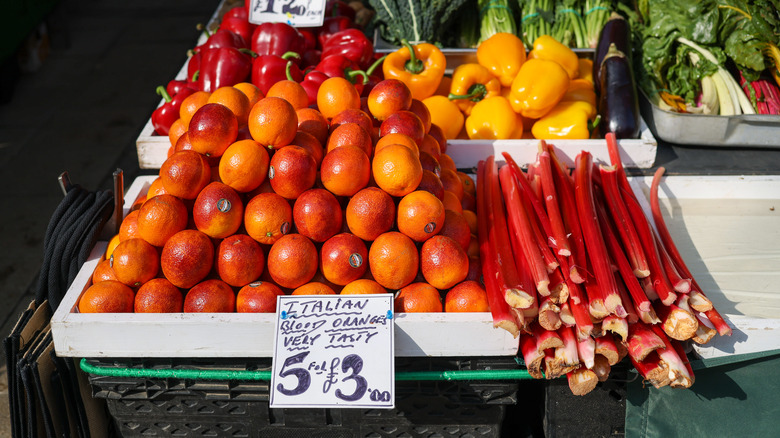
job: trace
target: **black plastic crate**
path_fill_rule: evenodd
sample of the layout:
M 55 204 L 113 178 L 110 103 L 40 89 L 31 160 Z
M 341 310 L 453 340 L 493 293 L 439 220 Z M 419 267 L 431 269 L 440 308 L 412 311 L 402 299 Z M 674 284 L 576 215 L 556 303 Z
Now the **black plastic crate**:
M 486 380 L 449 381 L 437 380 L 413 381 L 396 380 L 396 409 L 269 409 L 269 380 L 214 380 L 171 378 L 111 377 L 89 374 L 94 397 L 106 399 L 118 437 L 158 437 L 165 436 L 188 437 L 378 437 L 500 437 L 506 406 L 517 402 L 518 382 Z M 120 359 L 116 360 L 88 360 L 89 365 L 111 368 L 185 370 L 269 371 L 271 364 L 270 359 L 221 359 L 217 360 L 169 359 L 142 360 Z M 458 358 L 396 358 L 396 372 L 440 371 L 511 370 L 520 368 L 512 357 L 466 359 Z

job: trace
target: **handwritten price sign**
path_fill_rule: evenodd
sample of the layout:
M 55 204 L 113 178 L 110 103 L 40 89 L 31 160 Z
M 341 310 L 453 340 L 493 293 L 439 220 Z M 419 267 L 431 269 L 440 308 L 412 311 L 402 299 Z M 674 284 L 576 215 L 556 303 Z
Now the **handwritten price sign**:
M 394 346 L 392 300 L 392 294 L 373 295 L 325 296 L 279 296 L 278 300 L 270 399 L 270 407 L 305 407 L 394 408 Z
M 255 24 L 260 24 L 266 22 L 283 22 L 295 27 L 314 27 L 321 26 L 324 20 L 325 0 L 252 0 L 250 7 L 249 21 Z

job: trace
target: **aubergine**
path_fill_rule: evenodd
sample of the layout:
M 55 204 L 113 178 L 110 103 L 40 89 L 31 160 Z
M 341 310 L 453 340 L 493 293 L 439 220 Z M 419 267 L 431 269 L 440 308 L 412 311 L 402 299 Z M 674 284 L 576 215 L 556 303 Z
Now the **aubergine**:
M 630 57 L 631 52 L 630 41 L 630 29 L 628 21 L 618 13 L 613 12 L 608 20 L 600 31 L 594 55 L 592 76 L 596 93 L 600 94 L 600 66 L 609 49 L 610 44 L 615 44 L 618 50 Z
M 638 98 L 631 63 L 627 56 L 612 43 L 600 66 L 600 86 L 602 91 L 599 96 L 598 111 L 601 117 L 599 125 L 602 138 L 609 132 L 613 132 L 616 138 L 637 138 L 639 134 L 639 109 Z

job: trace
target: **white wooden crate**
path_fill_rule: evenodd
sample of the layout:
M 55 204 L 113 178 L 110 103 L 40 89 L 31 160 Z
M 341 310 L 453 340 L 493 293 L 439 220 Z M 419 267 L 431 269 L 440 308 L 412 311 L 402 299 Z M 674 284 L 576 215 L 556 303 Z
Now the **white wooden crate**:
M 81 294 L 91 285 L 91 275 L 105 251 L 106 242 L 99 242 L 73 282 L 52 319 L 52 329 L 55 347 L 59 356 L 76 357 L 271 357 L 273 353 L 273 334 L 275 314 L 214 313 L 210 314 L 181 313 L 175 314 L 80 314 L 76 309 Z M 442 356 L 503 356 L 516 354 L 520 342 L 503 329 L 494 328 L 491 313 L 401 313 L 395 315 L 395 355 L 401 357 Z M 127 214 L 135 199 L 146 193 L 155 176 L 141 176 L 136 179 L 127 192 L 124 213 Z

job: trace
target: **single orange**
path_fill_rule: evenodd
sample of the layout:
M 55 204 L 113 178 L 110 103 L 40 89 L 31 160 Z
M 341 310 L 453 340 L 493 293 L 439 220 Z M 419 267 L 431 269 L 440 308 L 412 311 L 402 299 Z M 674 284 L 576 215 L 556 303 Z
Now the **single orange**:
M 434 236 L 440 232 L 445 220 L 445 209 L 443 203 L 433 194 L 429 192 L 421 190 L 417 190 L 408 194 L 401 199 L 398 205 L 397 212 L 397 225 L 399 231 L 417 242 L 423 242 Z
M 326 119 L 330 120 L 344 110 L 352 108 L 355 109 L 360 109 L 360 96 L 357 90 L 349 80 L 341 77 L 331 77 L 322 82 L 318 90 L 317 97 L 317 105 L 318 109 Z
M 133 313 L 134 294 L 133 290 L 126 285 L 118 281 L 112 280 L 107 280 L 92 285 L 84 292 L 79 300 L 78 308 L 80 313 Z
M 288 234 L 283 236 L 272 245 L 267 258 L 267 270 L 274 282 L 282 287 L 293 289 L 309 282 L 314 276 L 318 268 L 318 256 L 316 248 L 310 239 L 300 234 Z
M 293 222 L 292 209 L 288 201 L 278 194 L 273 192 L 261 193 L 252 198 L 247 204 L 245 208 L 244 219 L 244 223 L 247 233 L 252 238 L 262 244 L 273 244 L 280 238 L 291 231 Z
M 272 313 L 276 312 L 277 296 L 284 295 L 284 293 L 279 287 L 268 281 L 255 281 L 241 288 L 237 294 L 236 305 L 236 311 L 240 313 Z
M 120 225 L 119 232 L 120 240 L 123 241 L 132 238 L 136 237 L 140 237 L 138 233 L 138 221 L 139 211 L 135 210 L 127 214 L 122 221 Z
M 422 143 L 426 134 L 424 126 L 422 121 L 418 115 L 410 111 L 399 111 L 392 114 L 381 123 L 379 133 L 381 137 L 391 133 L 402 133 L 411 137 L 419 147 Z
M 461 179 L 458 175 L 457 172 L 451 169 L 443 167 L 441 173 L 440 178 L 445 190 L 450 191 L 457 196 L 458 201 L 463 198 L 464 191 L 463 184 Z
M 145 283 L 139 288 L 134 301 L 134 309 L 135 313 L 179 313 L 183 311 L 183 306 L 184 298 L 181 290 L 164 278 L 155 278 Z
M 252 191 L 265 181 L 267 176 L 270 160 L 267 150 L 259 143 L 251 139 L 236 141 L 226 149 L 220 160 L 218 168 L 218 175 L 223 183 L 242 193 Z
M 441 171 L 442 169 L 437 159 L 427 152 L 423 151 L 419 151 L 419 158 L 421 166 L 424 170 L 428 170 L 434 173 L 437 177 L 441 177 Z
M 324 146 L 311 134 L 307 132 L 299 130 L 296 133 L 295 137 L 290 145 L 300 146 L 310 153 L 315 160 L 318 168 L 325 154 Z
M 476 197 L 476 186 L 474 180 L 470 176 L 470 175 L 464 172 L 460 171 L 455 171 L 460 178 L 464 189 L 464 192 L 469 194 Z
M 147 199 L 151 199 L 155 196 L 166 193 L 164 187 L 162 183 L 162 180 L 159 176 L 153 180 L 147 192 Z
M 445 213 L 445 221 L 438 235 L 447 236 L 459 243 L 464 250 L 468 250 L 469 245 L 471 241 L 471 231 L 467 219 L 462 214 L 446 208 Z
M 438 160 L 443 170 L 444 169 L 449 169 L 457 172 L 457 170 L 456 166 L 452 157 L 447 154 L 442 153 L 439 158 Z
M 467 254 L 471 257 L 478 257 L 479 255 L 479 242 L 477 236 L 474 234 L 472 234 L 468 249 L 467 250 Z
M 179 139 L 188 129 L 188 124 L 185 124 L 183 119 L 179 118 L 174 121 L 171 126 L 168 135 L 171 147 L 174 147 L 177 143 Z
M 206 186 L 198 195 L 193 206 L 192 215 L 196 228 L 212 238 L 224 238 L 236 233 L 242 224 L 244 215 L 243 203 L 239 194 L 231 187 L 223 183 L 215 181 Z
M 317 164 L 313 156 L 306 150 L 299 146 L 290 145 L 282 148 L 276 151 L 270 161 L 268 177 L 270 181 L 271 186 L 275 192 L 287 199 L 296 199 L 300 194 L 313 187 L 316 181 L 317 173 Z
M 146 201 L 147 197 L 147 195 L 141 195 L 134 201 L 130 209 L 131 212 L 134 211 L 138 210 L 142 204 Z
M 339 202 L 331 192 L 320 188 L 313 188 L 302 193 L 296 200 L 293 207 L 293 220 L 298 232 L 316 242 L 323 242 L 338 233 L 342 229 L 343 215 Z
M 431 127 L 432 123 L 432 119 L 430 111 L 421 100 L 415 99 L 413 98 L 410 105 L 409 110 L 417 115 L 420 119 L 422 121 L 425 133 L 428 133 Z
M 282 80 L 274 83 L 268 90 L 265 97 L 279 97 L 289 102 L 295 110 L 308 107 L 309 105 L 309 101 L 307 93 L 301 84 L 292 80 Z
M 419 146 L 419 150 L 429 153 L 441 163 L 441 152 L 439 142 L 432 136 L 426 133 L 422 142 Z
M 404 313 L 423 313 L 442 312 L 443 308 L 440 294 L 438 290 L 429 284 L 422 282 L 415 282 L 399 290 L 394 299 L 394 308 L 395 312 Z
M 391 195 L 401 197 L 415 190 L 419 184 L 422 178 L 422 167 L 418 156 L 411 150 L 407 147 L 400 145 L 390 145 L 375 154 L 372 163 L 372 174 L 377 185 Z
M 373 142 L 370 133 L 356 123 L 343 123 L 331 131 L 326 146 L 326 151 L 329 152 L 336 148 L 344 146 L 355 146 L 360 148 L 370 157 L 373 153 Z
M 334 290 L 326 284 L 319 282 L 310 282 L 305 284 L 294 289 L 291 295 L 332 295 L 336 294 Z
M 349 283 L 342 288 L 340 294 L 344 295 L 357 294 L 378 294 L 387 293 L 386 289 L 374 280 L 368 279 L 358 279 Z
M 490 310 L 485 289 L 477 281 L 465 281 L 460 283 L 448 291 L 445 297 L 444 307 L 446 312 L 487 312 Z
M 206 277 L 212 268 L 215 251 L 211 239 L 205 234 L 197 230 L 187 229 L 174 234 L 165 244 L 162 251 L 160 261 L 163 274 L 175 286 L 186 289 L 192 287 Z
M 117 280 L 131 287 L 138 287 L 158 275 L 160 264 L 160 257 L 156 248 L 141 238 L 131 238 L 120 243 L 113 252 L 110 259 L 111 267 L 115 274 Z
M 266 97 L 261 99 L 252 107 L 248 119 L 248 125 L 252 138 L 264 146 L 270 148 L 280 148 L 289 144 L 293 140 L 298 129 L 298 121 L 296 111 L 292 105 L 284 99 L 277 97 Z
M 373 122 L 370 116 L 364 111 L 360 109 L 349 108 L 341 112 L 331 119 L 329 129 L 331 133 L 342 124 L 349 123 L 356 123 L 364 129 L 370 134 L 373 130 Z
M 111 266 L 111 259 L 105 259 L 100 261 L 93 272 L 92 279 L 93 284 L 108 280 L 118 280 Z
M 207 103 L 211 93 L 204 91 L 196 91 L 185 98 L 182 102 L 179 113 L 179 116 L 184 126 L 189 127 L 190 122 L 192 117 L 198 109 Z
M 328 121 L 317 109 L 309 108 L 302 108 L 296 111 L 298 123 L 298 130 L 306 132 L 314 136 L 319 141 L 321 145 L 325 145 L 329 134 L 329 125 Z
M 471 234 L 477 234 L 477 216 L 475 212 L 471 210 L 465 210 L 461 213 L 466 220 L 468 224 Z
M 258 101 L 263 97 L 261 90 L 256 86 L 250 82 L 243 82 L 233 85 L 233 87 L 243 92 L 248 99 L 250 104 L 250 109 Z
M 476 201 L 476 197 L 465 191 L 465 186 L 464 189 L 464 193 L 462 198 L 460 201 L 461 207 L 463 211 L 469 210 L 473 212 L 477 210 Z
M 109 259 L 113 251 L 120 242 L 119 234 L 115 234 L 109 241 L 107 245 L 106 251 L 104 255 L 105 260 Z
M 265 256 L 259 243 L 246 234 L 234 234 L 222 240 L 217 247 L 215 264 L 218 276 L 228 284 L 235 287 L 242 287 L 260 278 L 264 270 L 265 264 Z
M 447 147 L 447 139 L 442 128 L 438 124 L 432 123 L 430 128 L 428 134 L 432 136 L 439 142 L 441 154 L 446 153 Z
M 377 237 L 371 245 L 369 252 L 369 267 L 374 280 L 387 289 L 399 289 L 411 283 L 417 275 L 419 264 L 419 255 L 415 243 L 407 236 L 399 232 L 391 231 Z
M 467 254 L 460 244 L 451 238 L 446 236 L 434 236 L 423 244 L 420 254 L 421 267 L 423 275 L 426 281 L 437 289 L 448 289 L 459 283 L 465 279 L 469 270 L 469 259 Z
M 183 199 L 195 199 L 200 191 L 211 182 L 211 170 L 209 165 L 202 155 L 194 151 L 185 151 L 176 152 L 163 162 L 160 169 L 160 176 L 165 192 Z
M 361 239 L 354 235 L 349 233 L 341 233 L 332 237 L 323 243 L 320 253 L 320 270 L 327 280 L 338 285 L 345 285 L 353 281 L 361 278 L 365 273 L 368 267 L 368 250 L 365 244 Z
M 149 199 L 143 204 L 139 210 L 138 223 L 139 236 L 151 244 L 158 247 L 162 247 L 169 238 L 178 232 L 186 228 L 188 221 L 188 212 L 186 207 L 180 199 L 170 194 L 162 194 Z
M 369 158 L 361 148 L 354 146 L 342 146 L 329 151 L 322 160 L 320 167 L 320 178 L 324 187 L 337 196 L 351 196 L 367 186 L 370 180 L 371 174 L 371 164 Z
M 238 126 L 242 126 L 247 124 L 248 116 L 252 106 L 248 97 L 243 91 L 233 86 L 223 86 L 213 91 L 207 101 L 209 103 L 218 103 L 223 105 L 232 111 L 237 120 Z
M 209 157 L 218 157 L 222 155 L 229 145 L 236 141 L 238 134 L 239 121 L 233 111 L 226 106 L 219 103 L 207 103 L 197 110 L 193 115 L 188 126 L 187 135 L 194 151 Z M 245 99 L 244 95 L 231 87 L 225 88 L 232 91 L 238 96 Z
M 432 172 L 428 170 L 423 170 L 423 176 L 420 183 L 417 188 L 417 190 L 421 190 L 429 192 L 436 196 L 439 200 L 443 200 L 445 191 L 439 177 Z
M 414 140 L 406 134 L 398 133 L 391 133 L 379 138 L 374 148 L 374 154 L 380 150 L 389 145 L 395 144 L 399 144 L 407 147 L 413 151 L 419 156 L 419 150 L 418 146 Z
M 445 190 L 442 200 L 445 209 L 454 211 L 461 214 L 463 210 L 461 202 L 458 198 L 453 192 L 449 190 Z
M 469 270 L 465 280 L 463 281 L 478 281 L 481 285 L 483 280 L 482 275 L 482 268 L 480 259 L 478 255 L 473 255 L 469 254 Z
M 351 233 L 366 241 L 372 241 L 392 228 L 395 222 L 396 212 L 396 206 L 391 196 L 381 189 L 374 187 L 367 187 L 356 193 L 349 201 L 346 210 L 346 222 Z
M 381 81 L 374 86 L 367 97 L 367 105 L 370 112 L 376 119 L 382 121 L 397 111 L 406 110 L 410 108 L 412 100 L 412 94 L 408 86 L 402 81 L 393 78 L 389 78 Z
M 231 287 L 226 283 L 217 279 L 209 279 L 195 285 L 186 293 L 183 306 L 183 312 L 190 313 L 231 313 L 236 311 L 236 298 L 235 293 Z

